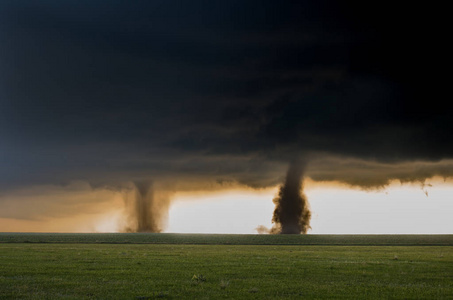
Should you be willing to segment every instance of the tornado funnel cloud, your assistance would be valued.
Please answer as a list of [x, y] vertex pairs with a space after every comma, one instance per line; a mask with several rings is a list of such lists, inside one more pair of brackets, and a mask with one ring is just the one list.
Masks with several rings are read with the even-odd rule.
[[299, 160], [294, 160], [289, 167], [284, 184], [280, 187], [279, 192], [276, 198], [274, 198], [275, 208], [272, 220], [275, 226], [271, 229], [271, 233], [294, 234], [306, 233], [311, 228], [310, 225], [311, 213], [308, 206], [308, 202], [306, 197], [303, 193], [303, 179], [306, 163]]
[[155, 218], [152, 213], [153, 205], [153, 192], [151, 183], [141, 182], [135, 182], [136, 189], [135, 202], [135, 209], [137, 225], [136, 232], [157, 232], [159, 231], [155, 222]]
[[156, 197], [154, 191], [152, 182], [146, 181], [135, 181], [133, 184], [133, 191], [128, 197], [127, 202], [129, 208], [128, 221], [124, 231], [129, 232], [162, 232], [162, 221], [168, 207], [165, 203]]

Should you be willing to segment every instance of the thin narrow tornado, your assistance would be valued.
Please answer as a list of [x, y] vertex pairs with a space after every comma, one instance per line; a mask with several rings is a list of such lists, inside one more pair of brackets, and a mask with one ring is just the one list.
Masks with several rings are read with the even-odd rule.
[[311, 213], [308, 206], [308, 202], [306, 196], [302, 193], [303, 185], [302, 181], [306, 164], [299, 160], [295, 160], [290, 165], [286, 176], [285, 183], [280, 188], [278, 196], [273, 200], [276, 206], [273, 215], [272, 222], [275, 224], [271, 231], [272, 233], [293, 234], [307, 233], [310, 228]]
[[160, 231], [157, 227], [155, 218], [152, 213], [153, 211], [153, 196], [152, 183], [146, 182], [135, 182], [136, 189], [135, 204], [135, 209], [137, 224], [137, 232], [156, 232]]
[[124, 230], [128, 232], [161, 232], [161, 224], [163, 216], [165, 213], [165, 205], [162, 205], [155, 197], [152, 183], [149, 181], [135, 181], [134, 183], [135, 189], [132, 197], [128, 197], [129, 201], [128, 200], [129, 207], [128, 224]]

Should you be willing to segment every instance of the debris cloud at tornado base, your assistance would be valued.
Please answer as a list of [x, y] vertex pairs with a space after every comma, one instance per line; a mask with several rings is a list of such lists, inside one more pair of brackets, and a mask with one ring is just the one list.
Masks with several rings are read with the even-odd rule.
[[306, 234], [310, 227], [311, 212], [309, 209], [307, 197], [303, 193], [303, 179], [306, 163], [300, 160], [294, 160], [289, 167], [284, 184], [280, 187], [279, 192], [276, 198], [274, 198], [275, 208], [273, 215], [272, 221], [274, 225], [272, 229], [270, 229], [269, 233], [293, 234]]

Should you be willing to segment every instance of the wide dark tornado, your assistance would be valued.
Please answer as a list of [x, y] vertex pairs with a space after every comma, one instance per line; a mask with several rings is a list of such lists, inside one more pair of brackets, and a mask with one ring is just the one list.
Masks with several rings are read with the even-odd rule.
[[308, 202], [306, 197], [303, 193], [303, 183], [302, 181], [304, 174], [306, 164], [302, 161], [296, 160], [290, 164], [286, 177], [284, 185], [281, 186], [277, 197], [273, 200], [276, 206], [273, 215], [272, 221], [274, 225], [272, 232], [286, 234], [305, 234], [311, 228], [310, 225], [311, 213], [308, 206]]

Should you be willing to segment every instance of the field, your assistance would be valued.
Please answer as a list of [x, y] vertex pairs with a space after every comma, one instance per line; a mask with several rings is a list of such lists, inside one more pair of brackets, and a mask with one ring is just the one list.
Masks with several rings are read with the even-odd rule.
[[356, 236], [208, 235], [142, 234], [12, 234], [2, 233], [0, 237], [0, 299], [47, 299], [51, 298], [80, 299], [320, 299], [330, 298], [363, 299], [453, 299], [453, 236]]

